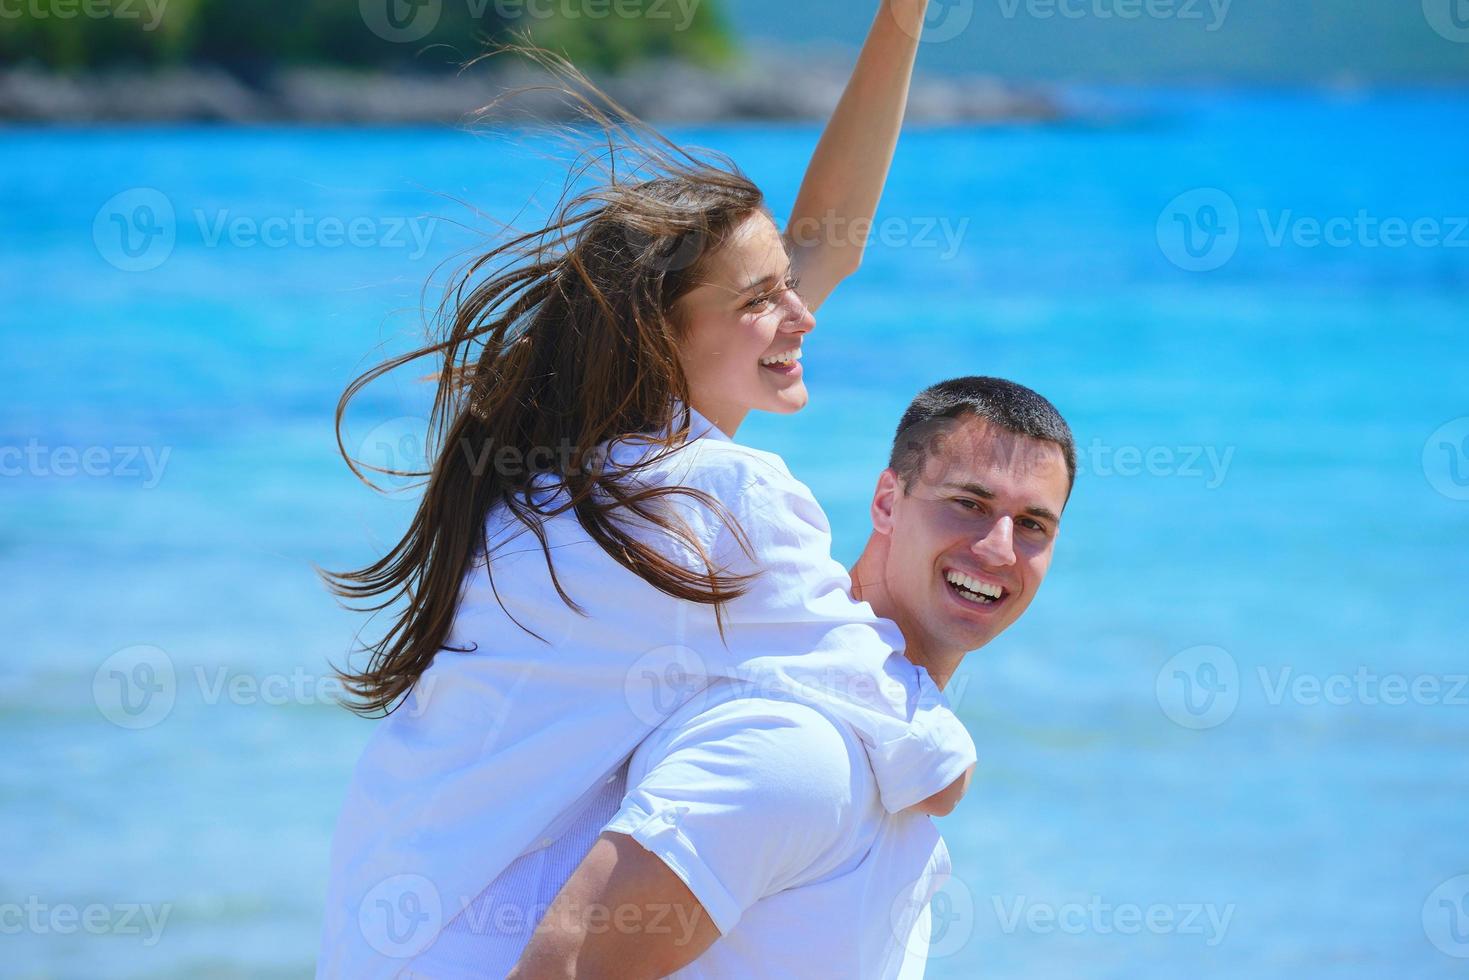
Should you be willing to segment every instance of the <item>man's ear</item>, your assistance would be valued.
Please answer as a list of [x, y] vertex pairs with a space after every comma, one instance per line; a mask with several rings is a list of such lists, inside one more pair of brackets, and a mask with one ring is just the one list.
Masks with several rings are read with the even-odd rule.
[[871, 519], [874, 530], [880, 534], [886, 535], [891, 533], [894, 525], [894, 507], [898, 496], [902, 491], [901, 481], [893, 468], [887, 468], [880, 475], [871, 505]]

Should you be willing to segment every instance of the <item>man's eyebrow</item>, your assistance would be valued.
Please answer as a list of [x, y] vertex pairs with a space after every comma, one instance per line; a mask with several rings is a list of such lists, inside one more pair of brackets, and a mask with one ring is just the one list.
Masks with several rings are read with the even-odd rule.
[[996, 495], [992, 490], [976, 482], [960, 483], [949, 482], [940, 485], [941, 489], [959, 490], [984, 499], [993, 499]]
[[[981, 484], [973, 482], [966, 483], [946, 483], [940, 485], [942, 489], [956, 490], [968, 493], [982, 499], [994, 499], [996, 495], [993, 490]], [[1056, 523], [1060, 520], [1059, 516], [1046, 507], [1032, 505], [1023, 509], [1023, 513]]]

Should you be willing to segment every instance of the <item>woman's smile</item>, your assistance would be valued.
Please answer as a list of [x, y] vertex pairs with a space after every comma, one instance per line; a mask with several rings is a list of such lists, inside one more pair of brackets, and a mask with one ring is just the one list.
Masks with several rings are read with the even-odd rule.
[[778, 354], [763, 358], [759, 362], [761, 367], [786, 377], [797, 378], [802, 377], [803, 371], [800, 361], [803, 355], [802, 348], [797, 346]]

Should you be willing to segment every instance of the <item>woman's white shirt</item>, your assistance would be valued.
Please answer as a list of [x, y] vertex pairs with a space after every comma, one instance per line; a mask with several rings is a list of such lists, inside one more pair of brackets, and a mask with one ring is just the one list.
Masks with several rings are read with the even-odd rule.
[[[569, 511], [543, 523], [558, 582], [585, 615], [570, 610], [554, 588], [539, 541], [501, 508], [489, 520], [492, 562], [470, 570], [449, 641], [402, 705], [378, 724], [355, 770], [334, 835], [318, 976], [359, 979], [394, 976], [518, 857], [551, 843], [654, 728], [720, 678], [735, 680], [746, 694], [771, 693], [819, 705], [859, 735], [885, 809], [895, 813], [945, 787], [975, 761], [974, 744], [925, 671], [905, 659], [898, 627], [850, 598], [848, 573], [831, 556], [830, 528], [817, 502], [777, 456], [738, 445], [694, 412], [689, 442], [638, 473], [642, 482], [704, 491], [722, 504], [744, 533], [750, 557], [720, 515], [682, 494], [664, 498], [725, 573], [758, 572], [746, 594], [726, 604], [722, 637], [711, 606], [674, 599], [625, 569], [588, 536]], [[693, 552], [653, 527], [636, 531], [691, 567], [702, 567]], [[647, 447], [631, 441], [608, 447], [614, 465], [647, 454]]]

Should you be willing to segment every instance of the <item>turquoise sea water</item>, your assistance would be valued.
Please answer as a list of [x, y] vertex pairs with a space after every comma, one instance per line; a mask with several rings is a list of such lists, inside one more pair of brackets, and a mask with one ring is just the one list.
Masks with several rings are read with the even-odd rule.
[[[753, 417], [741, 439], [781, 453], [828, 507], [840, 559], [855, 559], [866, 533], [866, 504], [900, 408], [924, 384], [963, 372], [1007, 375], [1047, 393], [1074, 425], [1083, 463], [1049, 581], [1024, 621], [967, 663], [950, 692], [983, 757], [972, 793], [943, 827], [956, 875], [940, 899], [932, 977], [1445, 977], [1463, 975], [1469, 940], [1469, 601], [1469, 101], [1454, 91], [1371, 95], [1103, 93], [1126, 122], [1104, 127], [915, 129], [905, 136], [880, 217], [887, 229], [857, 276], [823, 309], [805, 361], [813, 405], [795, 418]], [[1, 459], [0, 608], [9, 654], [1, 660], [0, 919], [8, 977], [288, 977], [308, 974], [315, 950], [330, 828], [369, 723], [334, 706], [321, 679], [362, 623], [334, 606], [311, 572], [373, 557], [411, 512], [409, 502], [372, 495], [337, 457], [331, 415], [343, 385], [375, 355], [411, 339], [420, 289], [438, 264], [491, 224], [452, 199], [507, 218], [535, 191], [546, 202], [557, 177], [548, 161], [500, 140], [432, 130], [123, 129], [0, 132]], [[677, 131], [677, 137], [728, 151], [787, 210], [818, 130], [764, 125]], [[349, 419], [348, 447], [382, 463], [411, 453], [425, 389], [405, 379], [370, 394]]]

